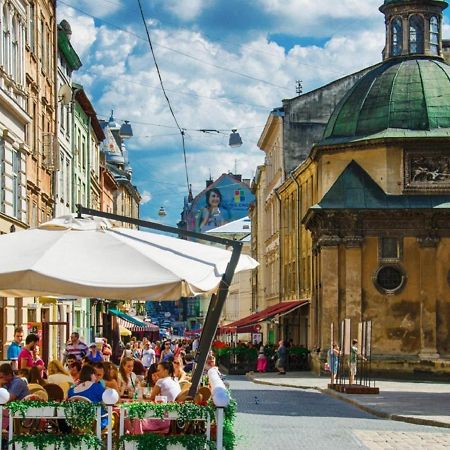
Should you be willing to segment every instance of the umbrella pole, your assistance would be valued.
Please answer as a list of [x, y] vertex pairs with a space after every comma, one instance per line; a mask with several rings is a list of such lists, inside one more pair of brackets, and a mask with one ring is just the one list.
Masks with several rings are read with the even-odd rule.
[[231, 258], [228, 264], [219, 286], [217, 294], [213, 294], [211, 299], [200, 338], [198, 351], [196, 355], [194, 368], [192, 376], [192, 384], [189, 390], [189, 396], [194, 397], [198, 389], [207, 357], [217, 330], [223, 308], [234, 273], [237, 266], [242, 248], [242, 242], [235, 241]]

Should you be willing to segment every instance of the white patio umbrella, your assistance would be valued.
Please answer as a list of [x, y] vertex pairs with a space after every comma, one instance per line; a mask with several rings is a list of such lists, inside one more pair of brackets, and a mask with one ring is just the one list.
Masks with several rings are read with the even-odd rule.
[[[174, 300], [183, 297], [212, 293], [216, 290], [231, 256], [231, 252], [221, 248], [157, 234], [113, 226], [109, 220], [90, 216], [79, 218], [72, 216], [64, 216], [46, 223], [37, 228], [0, 236], [0, 296], [24, 297], [28, 296], [91, 297], [114, 299], [133, 299]], [[255, 268], [259, 264], [247, 255], [241, 255], [236, 272]]]

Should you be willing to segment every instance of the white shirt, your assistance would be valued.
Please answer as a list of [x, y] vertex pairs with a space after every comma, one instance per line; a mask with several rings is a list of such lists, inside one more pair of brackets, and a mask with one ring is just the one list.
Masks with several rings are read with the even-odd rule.
[[142, 360], [142, 364], [147, 368], [151, 366], [155, 361], [155, 351], [151, 348], [143, 351]]
[[124, 389], [136, 389], [137, 385], [137, 377], [136, 375], [133, 371], [128, 378], [128, 383], [126, 383], [119, 372], [118, 377], [118, 379], [120, 388], [122, 392], [122, 394]]
[[167, 402], [173, 402], [181, 391], [180, 385], [179, 385], [178, 381], [174, 379], [169, 376], [169, 377], [162, 378], [157, 380], [156, 384], [160, 389], [160, 395], [167, 397]]

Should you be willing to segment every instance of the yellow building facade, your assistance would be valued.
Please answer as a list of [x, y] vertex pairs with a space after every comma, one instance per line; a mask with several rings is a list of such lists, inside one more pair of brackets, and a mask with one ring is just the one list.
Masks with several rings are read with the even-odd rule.
[[[309, 307], [300, 309], [298, 318], [289, 317], [282, 321], [282, 338], [302, 341], [304, 334], [312, 354], [312, 367], [319, 371], [331, 342], [339, 340], [339, 325], [346, 317], [352, 320], [351, 336], [358, 338], [358, 322], [372, 321], [372, 369], [382, 372], [450, 372], [450, 168], [450, 67], [444, 62], [442, 46], [442, 10], [447, 6], [447, 2], [431, 1], [418, 2], [387, 0], [380, 9], [386, 17], [386, 45], [383, 62], [367, 71], [348, 91], [331, 115], [321, 140], [313, 146], [307, 158], [290, 173], [276, 191], [281, 200], [280, 241], [280, 295], [283, 300], [310, 299]], [[293, 330], [298, 326], [298, 337]]]

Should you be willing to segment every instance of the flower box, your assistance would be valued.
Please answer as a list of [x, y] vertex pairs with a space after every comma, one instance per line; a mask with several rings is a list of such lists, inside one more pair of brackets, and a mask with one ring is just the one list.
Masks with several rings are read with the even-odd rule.
[[62, 407], [56, 407], [56, 417], [64, 419], [65, 417], [65, 408], [61, 406]]
[[[54, 409], [56, 409], [52, 406], [48, 406], [50, 407], [31, 407], [26, 410], [25, 415], [26, 418], [33, 418], [50, 417], [54, 416]], [[16, 417], [21, 414], [19, 413], [15, 415], [17, 416]]]
[[[15, 450], [38, 450], [40, 449], [31, 443], [16, 443], [15, 446]], [[50, 445], [46, 447], [46, 450], [55, 450], [55, 445]]]
[[[124, 450], [138, 450], [139, 443], [138, 439], [134, 441], [125, 441]], [[187, 450], [186, 447], [181, 444], [168, 444], [167, 446], [167, 450]]]

